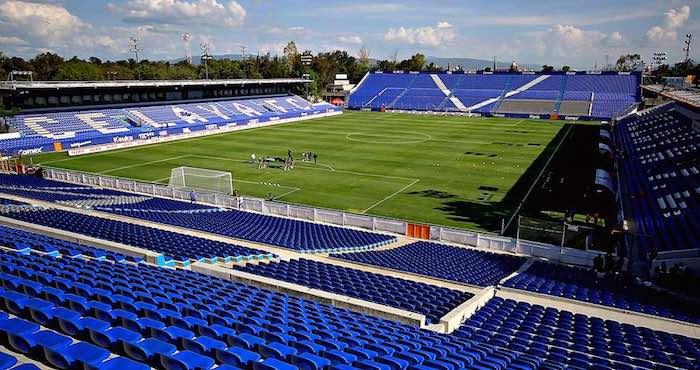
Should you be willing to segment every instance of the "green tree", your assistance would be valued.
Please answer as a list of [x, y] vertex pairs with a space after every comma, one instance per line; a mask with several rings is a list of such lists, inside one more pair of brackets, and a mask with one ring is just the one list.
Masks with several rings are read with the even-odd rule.
[[399, 70], [416, 71], [422, 71], [425, 64], [425, 56], [420, 53], [416, 53], [408, 59], [400, 62], [397, 67]]
[[70, 60], [62, 64], [53, 75], [52, 80], [63, 81], [79, 81], [100, 80], [105, 79], [101, 69], [97, 66], [74, 57]]
[[615, 66], [617, 71], [631, 71], [635, 70], [640, 69], [643, 65], [640, 54], [626, 54], [620, 56], [617, 61]]
[[64, 62], [64, 59], [60, 56], [56, 54], [48, 52], [46, 52], [37, 55], [29, 61], [35, 74], [34, 78], [38, 80], [52, 80], [54, 75]]
[[552, 72], [554, 69], [554, 67], [549, 65], [546, 65], [546, 64], [542, 66], [542, 72]]
[[571, 69], [571, 67], [567, 65], [565, 65], [562, 67], [562, 71], [565, 72], [569, 72]]

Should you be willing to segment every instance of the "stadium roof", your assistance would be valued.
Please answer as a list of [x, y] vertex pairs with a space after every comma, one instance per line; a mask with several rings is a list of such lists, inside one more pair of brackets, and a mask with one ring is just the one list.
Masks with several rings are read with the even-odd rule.
[[189, 86], [217, 86], [240, 85], [261, 85], [278, 84], [301, 83], [307, 83], [312, 82], [307, 79], [293, 78], [279, 78], [275, 79], [228, 79], [206, 80], [151, 80], [147, 81], [137, 80], [95, 81], [14, 81], [0, 82], [0, 90], [13, 90], [48, 89], [93, 88], [122, 88], [145, 87], [166, 87]]
[[655, 84], [657, 85], [643, 85], [642, 88], [652, 92], [693, 107], [694, 108], [700, 108], [700, 90], [696, 89], [686, 89], [673, 87], [666, 85]]

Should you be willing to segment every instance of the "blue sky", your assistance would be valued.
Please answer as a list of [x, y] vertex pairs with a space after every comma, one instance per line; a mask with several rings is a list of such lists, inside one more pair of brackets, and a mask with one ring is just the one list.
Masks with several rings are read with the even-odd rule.
[[[542, 64], [569, 65], [582, 69], [603, 64], [607, 54], [612, 62], [622, 53], [639, 52], [647, 61], [655, 50], [666, 51], [671, 62], [681, 60], [683, 39], [686, 33], [696, 33], [700, 39], [700, 18], [696, 1], [593, 0], [583, 1], [518, 1], [510, 0], [416, 1], [408, 0], [392, 2], [369, 1], [213, 0], [39, 0], [0, 0], [0, 51], [10, 55], [31, 56], [43, 51], [57, 52], [65, 56], [97, 56], [103, 59], [128, 59], [128, 39], [132, 34], [142, 39], [143, 57], [150, 59], [170, 59], [184, 56], [184, 46], [180, 39], [184, 32], [191, 33], [193, 54], [197, 55], [201, 41], [209, 42], [213, 54], [238, 53], [244, 44], [248, 53], [280, 53], [287, 41], [294, 40], [301, 50], [309, 49], [315, 52], [342, 48], [355, 56], [362, 45], [369, 49], [371, 58], [386, 59], [396, 51], [401, 59], [418, 51], [430, 56], [491, 58], [498, 55], [499, 60]], [[700, 60], [700, 41], [695, 43], [692, 56]]]

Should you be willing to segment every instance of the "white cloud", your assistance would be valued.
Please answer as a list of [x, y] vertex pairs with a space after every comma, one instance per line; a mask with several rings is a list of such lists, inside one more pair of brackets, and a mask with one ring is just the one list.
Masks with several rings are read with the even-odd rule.
[[571, 25], [558, 24], [545, 31], [535, 31], [524, 33], [527, 39], [523, 40], [517, 39], [510, 51], [513, 55], [534, 53], [543, 57], [567, 59], [574, 57], [588, 57], [592, 55], [613, 54], [628, 46], [628, 42], [622, 33], [615, 31], [608, 34], [595, 30], [587, 30]]
[[687, 4], [677, 9], [669, 9], [664, 16], [664, 24], [661, 26], [654, 26], [649, 29], [646, 34], [649, 41], [657, 43], [672, 41], [676, 40], [677, 36], [677, 30], [687, 21], [690, 16], [690, 8]]
[[0, 1], [0, 33], [26, 39], [35, 43], [48, 44], [62, 41], [80, 30], [85, 29], [88, 25], [60, 5], [45, 3], [30, 3], [13, 0]]
[[15, 36], [11, 36], [7, 37], [3, 36], [0, 36], [0, 44], [11, 45], [23, 45], [27, 44], [27, 42]]
[[349, 44], [358, 45], [363, 43], [362, 39], [358, 36], [355, 35], [351, 36], [340, 36], [338, 37], [338, 41], [345, 44]]
[[444, 47], [453, 43], [456, 37], [454, 29], [448, 22], [438, 22], [436, 27], [429, 26], [414, 28], [398, 27], [400, 28], [390, 28], [384, 35], [384, 40], [392, 42], [398, 42], [429, 47]]
[[111, 11], [122, 15], [125, 21], [137, 23], [146, 22], [173, 24], [190, 24], [194, 22], [204, 25], [209, 25], [213, 27], [222, 26], [235, 27], [243, 24], [247, 14], [246, 10], [234, 0], [220, 2], [215, 0], [129, 0], [121, 6], [109, 2], [107, 8]]

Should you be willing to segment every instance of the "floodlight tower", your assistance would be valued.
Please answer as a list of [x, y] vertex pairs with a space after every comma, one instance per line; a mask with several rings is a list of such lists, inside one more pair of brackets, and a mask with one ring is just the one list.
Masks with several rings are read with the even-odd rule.
[[136, 63], [137, 67], [137, 79], [141, 80], [140, 79], [139, 58], [139, 53], [143, 50], [140, 46], [140, 42], [139, 38], [135, 36], [132, 36], [129, 38], [130, 42], [130, 52], [134, 53]]
[[205, 79], [209, 80], [208, 69], [208, 60], [212, 60], [213, 58], [209, 51], [209, 44], [207, 41], [203, 41], [200, 45], [202, 53], [201, 55], [201, 59], [204, 63], [205, 67]]
[[684, 42], [684, 48], [681, 50], [685, 52], [685, 60], [686, 64], [689, 60], [690, 58], [690, 47], [692, 38], [692, 34], [688, 33], [687, 35], [686, 33], [686, 39]]
[[192, 57], [190, 45], [191, 41], [191, 36], [193, 36], [189, 33], [183, 33], [181, 37], [182, 42], [183, 41], [185, 49], [185, 61], [190, 64], [192, 63]]

